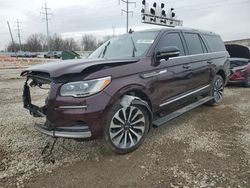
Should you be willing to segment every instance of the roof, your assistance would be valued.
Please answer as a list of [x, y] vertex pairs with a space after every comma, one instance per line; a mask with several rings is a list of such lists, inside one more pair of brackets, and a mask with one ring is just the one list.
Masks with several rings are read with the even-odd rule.
[[210, 31], [198, 29], [191, 28], [185, 27], [175, 27], [173, 28], [169, 27], [167, 28], [151, 29], [144, 30], [138, 31], [137, 32], [152, 31], [164, 31], [173, 30], [177, 30], [191, 32], [197, 32], [205, 34], [215, 35], [219, 35], [215, 33]]

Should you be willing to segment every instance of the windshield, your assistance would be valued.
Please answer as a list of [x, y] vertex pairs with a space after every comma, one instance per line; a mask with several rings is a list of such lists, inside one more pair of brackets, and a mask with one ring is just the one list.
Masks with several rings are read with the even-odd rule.
[[127, 34], [116, 37], [106, 42], [94, 51], [88, 58], [94, 59], [98, 58], [113, 59], [118, 59], [135, 57], [139, 57], [145, 54], [154, 41], [158, 33], [159, 32], [155, 32], [149, 31], [151, 32], [136, 32], [131, 34]]

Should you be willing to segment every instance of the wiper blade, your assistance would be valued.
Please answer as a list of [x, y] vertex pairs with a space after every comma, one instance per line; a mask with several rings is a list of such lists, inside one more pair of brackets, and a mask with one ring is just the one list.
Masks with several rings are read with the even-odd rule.
[[[105, 46], [103, 51], [102, 53], [102, 57], [103, 59], [106, 53], [107, 49], [107, 48], [110, 44], [110, 40]], [[100, 53], [100, 55], [99, 58], [101, 55]]]
[[130, 37], [133, 45], [133, 50], [132, 57], [135, 57], [135, 52], [137, 52], [137, 47], [136, 49], [135, 43], [132, 37], [133, 36]]

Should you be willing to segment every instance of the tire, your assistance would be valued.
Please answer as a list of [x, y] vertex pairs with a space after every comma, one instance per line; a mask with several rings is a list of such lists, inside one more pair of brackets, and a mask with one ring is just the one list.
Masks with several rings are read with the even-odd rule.
[[[149, 129], [150, 121], [146, 108], [141, 105], [135, 105], [131, 104], [127, 109], [123, 108], [120, 104], [119, 100], [111, 109], [108, 114], [106, 120], [104, 131], [104, 137], [106, 146], [114, 152], [118, 154], [125, 154], [131, 152], [135, 150], [142, 144], [145, 139]], [[125, 118], [123, 117], [125, 113]]]
[[209, 101], [207, 104], [211, 106], [219, 105], [218, 104], [222, 101], [224, 93], [225, 82], [223, 78], [219, 75], [216, 75], [213, 80], [212, 83], [211, 91], [210, 91], [209, 95], [213, 97], [213, 100]]
[[250, 75], [248, 75], [248, 76], [245, 83], [245, 87], [250, 88]]

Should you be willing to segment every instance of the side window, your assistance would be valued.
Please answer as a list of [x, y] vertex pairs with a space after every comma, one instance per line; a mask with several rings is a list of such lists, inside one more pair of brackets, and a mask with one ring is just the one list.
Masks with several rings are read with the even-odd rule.
[[219, 37], [221, 36], [213, 35], [203, 35], [207, 43], [212, 51], [213, 52], [224, 51], [226, 50], [223, 42], [221, 38]]
[[197, 54], [201, 54], [205, 52], [204, 46], [202, 46], [201, 40], [198, 34], [192, 33], [185, 33], [184, 35], [187, 45], [190, 55]]
[[200, 40], [200, 41], [202, 45], [203, 52], [208, 53], [208, 50], [204, 43], [204, 42], [199, 36]]
[[180, 36], [179, 33], [170, 33], [168, 34], [164, 35], [160, 42], [158, 46], [158, 49], [165, 47], [171, 46], [175, 46], [179, 48], [180, 52], [180, 56], [184, 56], [185, 54], [183, 44]]

